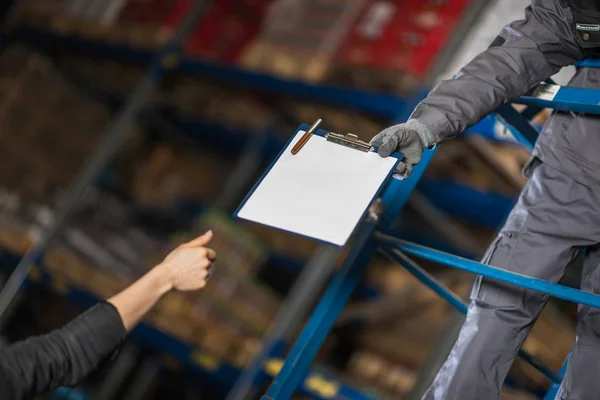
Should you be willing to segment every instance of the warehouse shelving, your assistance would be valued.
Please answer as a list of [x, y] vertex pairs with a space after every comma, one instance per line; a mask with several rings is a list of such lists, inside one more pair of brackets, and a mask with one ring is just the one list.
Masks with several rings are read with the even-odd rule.
[[[362, 90], [290, 80], [216, 63], [183, 57], [177, 63], [176, 72], [217, 79], [227, 83], [259, 89], [266, 92], [329, 103], [348, 108], [385, 117], [392, 118], [403, 112], [413, 99], [390, 94], [384, 94]], [[131, 62], [148, 63], [156, 54], [152, 50], [113, 43], [106, 43], [96, 39], [56, 33], [50, 30], [30, 28], [18, 28], [6, 34], [6, 40], [23, 40], [40, 45], [45, 45], [55, 48], [68, 49], [88, 54], [100, 55], [111, 59]], [[498, 135], [497, 120], [496, 116], [488, 116], [479, 124], [469, 129], [469, 133], [482, 135], [489, 138], [502, 141], [515, 141], [505, 135]], [[421, 98], [427, 89], [423, 88], [414, 94], [413, 98]], [[514, 131], [508, 126], [508, 131]]]
[[[397, 106], [396, 112], [402, 113], [409, 99], [361, 91], [295, 82], [229, 67], [193, 60], [189, 60], [187, 70], [204, 76], [203, 71], [209, 71], [208, 76], [214, 76], [230, 83], [248, 84], [247, 76], [251, 85], [278, 93], [304, 96], [309, 99], [329, 101], [339, 105], [366, 111], [378, 109], [378, 113], [386, 115]], [[482, 192], [464, 185], [448, 182], [433, 182], [425, 178], [420, 184], [430, 201], [445, 213], [478, 224], [482, 224], [492, 229], [497, 228], [506, 212], [516, 200], [499, 194]], [[225, 148], [232, 154], [238, 154], [243, 150], [255, 133], [243, 129], [180, 114], [173, 114], [168, 117], [170, 125], [193, 138], [220, 148]], [[76, 48], [90, 54], [98, 54], [130, 61], [144, 61], [152, 57], [152, 51], [107, 44], [99, 41], [75, 37], [52, 34], [47, 31], [25, 29], [15, 32], [15, 38], [34, 40], [39, 44], [47, 41], [51, 44]], [[504, 124], [495, 115], [487, 117], [466, 133], [480, 135], [492, 140], [517, 143], [511, 134], [517, 131], [512, 126]], [[267, 140], [262, 150], [264, 159], [268, 159], [276, 154], [285, 142], [274, 137]], [[115, 108], [122, 104], [123, 99], [113, 94], [95, 92], [97, 96]], [[365, 97], [371, 109], [363, 109], [361, 103], [351, 99]], [[149, 116], [160, 110], [147, 110]]]
[[[331, 86], [310, 84], [300, 81], [289, 80], [254, 72], [244, 70], [234, 67], [183, 57], [177, 61], [176, 72], [217, 79], [233, 84], [255, 88], [269, 92], [317, 101], [327, 102], [350, 108], [383, 116], [391, 117], [402, 111], [408, 104], [407, 100], [397, 96]], [[149, 49], [135, 48], [125, 45], [105, 43], [101, 41], [82, 37], [58, 34], [49, 30], [45, 30], [29, 28], [18, 28], [6, 35], [6, 40], [20, 39], [50, 46], [59, 46], [84, 53], [101, 55], [116, 60], [145, 63], [153, 59], [156, 53]]]
[[[177, 65], [176, 71], [221, 80], [230, 84], [252, 87], [268, 92], [330, 103], [340, 106], [391, 118], [404, 112], [414, 100], [423, 96], [424, 91], [418, 91], [412, 99], [360, 90], [321, 85], [283, 79], [237, 68], [183, 57]], [[443, 186], [428, 185], [427, 195], [434, 204], [447, 213], [472, 222], [481, 223], [493, 229], [497, 228], [507, 207], [511, 207], [515, 200], [492, 193], [486, 193], [450, 182], [444, 182]], [[77, 36], [63, 35], [47, 30], [28, 28], [19, 28], [7, 35], [7, 40], [16, 39], [34, 42], [38, 45], [58, 46], [90, 54], [105, 56], [117, 60], [139, 62], [148, 62], [154, 55], [154, 51], [115, 44], [110, 44], [97, 40]], [[183, 115], [174, 115], [170, 122], [191, 136], [228, 149], [233, 152], [241, 151], [253, 134], [242, 129], [229, 127]], [[495, 116], [489, 116], [473, 127], [466, 133], [480, 135], [492, 140], [504, 142], [517, 142], [511, 135], [518, 131]], [[275, 139], [267, 141], [264, 152], [267, 157], [275, 154], [284, 142]], [[122, 100], [110, 97], [116, 105]], [[452, 198], [461, 201], [452, 203], [446, 200]], [[427, 185], [427, 179], [423, 184]]]

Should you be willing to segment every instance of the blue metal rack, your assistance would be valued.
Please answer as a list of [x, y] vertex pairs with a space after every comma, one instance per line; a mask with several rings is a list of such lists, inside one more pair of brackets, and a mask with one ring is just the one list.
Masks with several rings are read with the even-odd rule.
[[[359, 228], [353, 243], [351, 251], [340, 270], [332, 280], [302, 332], [291, 350], [281, 371], [261, 400], [286, 400], [291, 397], [342, 308], [355, 288], [359, 278], [373, 254], [379, 249], [391, 258], [399, 262], [412, 274], [461, 312], [466, 312], [466, 305], [448, 289], [429, 276], [404, 254], [410, 254], [469, 272], [551, 295], [567, 300], [600, 308], [600, 296], [515, 273], [502, 270], [473, 261], [401, 240], [385, 234], [391, 222], [400, 211], [421, 177], [435, 150], [426, 151], [422, 160], [415, 168], [411, 177], [404, 181], [392, 180], [380, 199], [373, 204], [370, 214]], [[531, 110], [520, 113], [508, 105], [498, 108], [498, 117], [516, 133], [515, 138], [527, 147], [532, 149], [538, 130], [526, 120], [544, 107], [600, 114], [600, 91], [588, 89], [560, 88], [552, 101], [529, 95], [518, 98], [514, 102], [528, 105]], [[554, 384], [545, 398], [549, 400], [556, 394], [566, 367], [566, 362], [558, 375], [521, 350], [520, 355], [548, 378]]]

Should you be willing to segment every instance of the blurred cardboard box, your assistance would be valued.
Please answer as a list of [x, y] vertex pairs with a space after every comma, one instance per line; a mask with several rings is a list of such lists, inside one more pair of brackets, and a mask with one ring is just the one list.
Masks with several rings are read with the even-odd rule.
[[232, 163], [218, 155], [206, 150], [199, 149], [193, 150], [177, 149], [168, 145], [163, 145], [154, 150], [147, 159], [143, 161], [135, 175], [135, 179], [132, 193], [141, 203], [164, 206], [175, 205], [182, 199], [194, 199], [205, 203], [210, 203], [215, 199], [233, 167]]
[[336, 53], [353, 22], [358, 16], [365, 1], [361, 0], [343, 1], [339, 0], [326, 2], [313, 0], [300, 2], [293, 0], [278, 0], [272, 3], [260, 33], [244, 52], [240, 60], [241, 65], [250, 69], [278, 75], [288, 79], [298, 79], [314, 82], [323, 79]]

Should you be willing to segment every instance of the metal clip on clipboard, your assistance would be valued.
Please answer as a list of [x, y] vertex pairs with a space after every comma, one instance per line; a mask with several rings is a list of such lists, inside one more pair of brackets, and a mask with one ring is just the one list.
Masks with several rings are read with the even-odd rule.
[[357, 135], [349, 133], [345, 135], [330, 132], [325, 135], [327, 141], [335, 143], [357, 150], [364, 152], [368, 152], [373, 148], [369, 143], [362, 141], [358, 139]]

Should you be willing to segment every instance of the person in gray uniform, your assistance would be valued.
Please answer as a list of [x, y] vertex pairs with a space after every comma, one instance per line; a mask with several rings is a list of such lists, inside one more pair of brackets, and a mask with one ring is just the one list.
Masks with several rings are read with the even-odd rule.
[[[535, 0], [525, 11], [525, 19], [508, 24], [489, 48], [463, 67], [454, 80], [441, 81], [417, 107], [407, 122], [389, 127], [374, 137], [370, 143], [379, 147], [379, 155], [386, 157], [396, 150], [405, 154], [396, 172], [407, 177], [425, 149], [456, 136], [504, 103], [526, 92], [567, 65], [596, 55], [600, 45], [600, 2], [585, 0]], [[483, 263], [553, 282], [561, 280], [567, 266], [582, 250], [586, 249], [581, 288], [600, 295], [600, 116], [581, 113], [554, 111], [538, 139], [530, 160], [524, 168], [524, 175], [529, 178], [506, 222], [484, 256]], [[471, 302], [466, 319], [452, 351], [423, 399], [488, 400], [498, 398], [504, 380], [517, 352], [548, 299], [547, 295], [478, 276], [471, 294]], [[600, 387], [600, 310], [580, 305], [573, 353], [557, 398], [564, 400], [598, 399]], [[579, 68], [570, 82], [571, 87], [600, 89], [600, 69]]]

